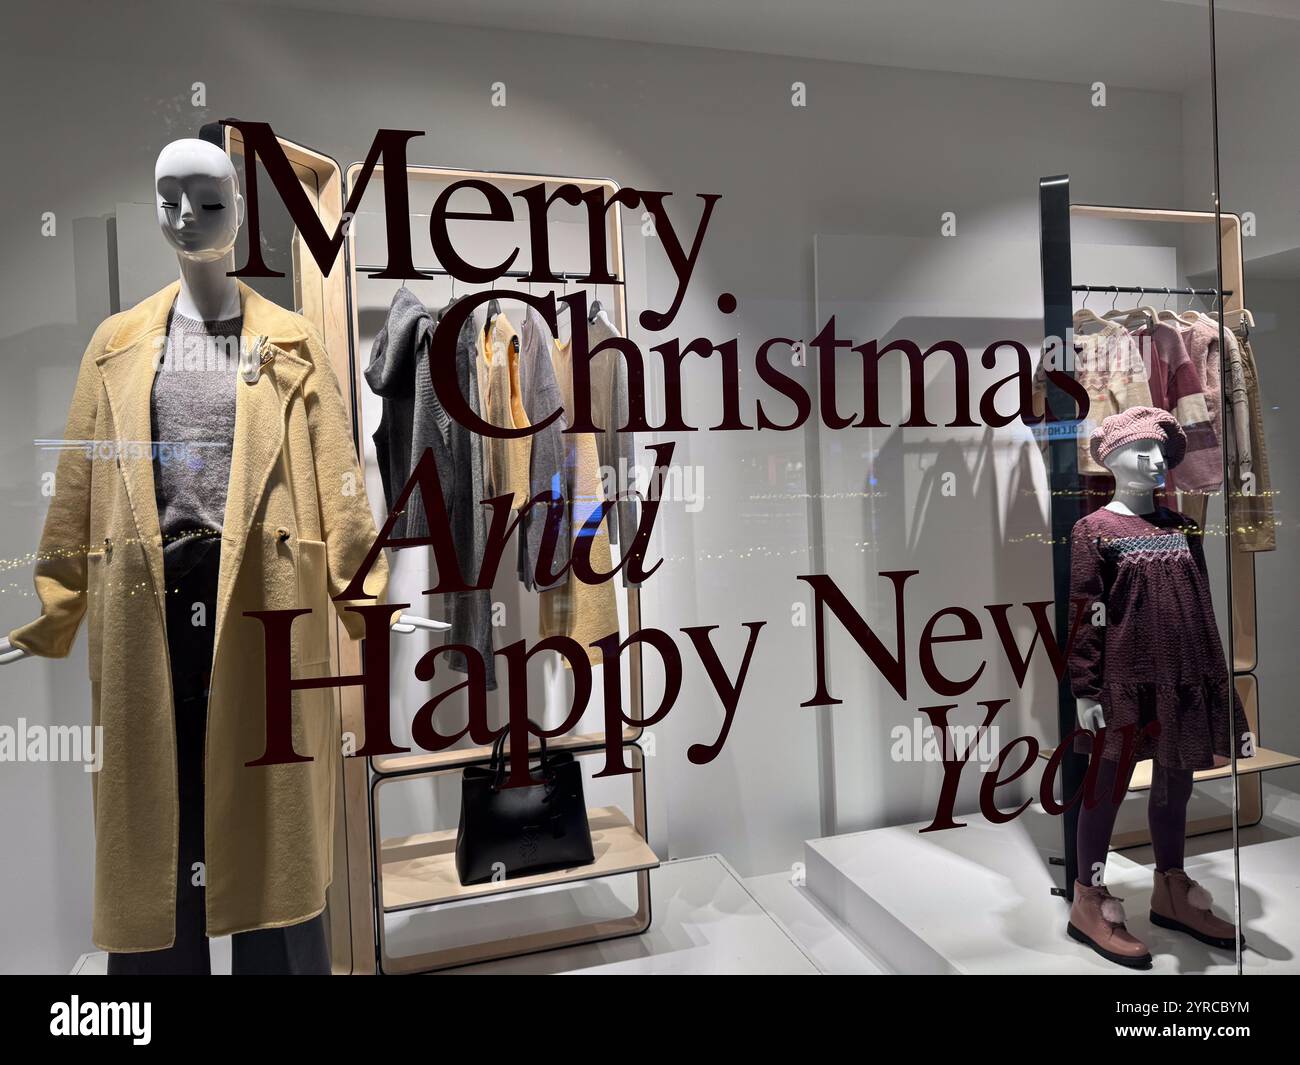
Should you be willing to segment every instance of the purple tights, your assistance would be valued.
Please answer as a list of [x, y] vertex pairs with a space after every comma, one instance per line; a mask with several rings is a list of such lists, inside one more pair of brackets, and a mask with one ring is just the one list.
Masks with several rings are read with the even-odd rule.
[[[1120, 764], [1117, 760], [1101, 759], [1098, 767], [1095, 791], [1100, 800], [1090, 810], [1085, 804], [1080, 809], [1076, 834], [1079, 883], [1096, 886], [1104, 882], [1104, 868], [1119, 807], [1115, 793]], [[1157, 872], [1183, 867], [1184, 856], [1186, 813], [1193, 786], [1192, 770], [1165, 769], [1156, 764], [1155, 772], [1165, 774], [1167, 801], [1159, 805], [1152, 796], [1148, 798], [1148, 821]], [[1133, 772], [1130, 762], [1120, 789], [1121, 802]]]

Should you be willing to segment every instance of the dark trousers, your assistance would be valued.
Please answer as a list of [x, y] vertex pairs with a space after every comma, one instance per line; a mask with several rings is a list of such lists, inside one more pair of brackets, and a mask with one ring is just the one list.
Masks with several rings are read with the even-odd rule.
[[[109, 975], [210, 975], [211, 967], [206, 925], [203, 867], [204, 843], [204, 754], [209, 681], [212, 661], [219, 538], [185, 540], [169, 544], [165, 556], [168, 643], [172, 666], [179, 796], [179, 839], [175, 945], [158, 951], [109, 954]], [[291, 926], [238, 933], [232, 937], [232, 970], [235, 975], [292, 975], [329, 974], [330, 964], [325, 914]], [[195, 603], [204, 605], [206, 626], [193, 625]]]

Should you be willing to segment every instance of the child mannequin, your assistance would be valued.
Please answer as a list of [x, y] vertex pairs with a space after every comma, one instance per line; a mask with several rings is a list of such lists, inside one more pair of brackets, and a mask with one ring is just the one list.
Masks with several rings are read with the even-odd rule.
[[1154, 769], [1148, 816], [1155, 859], [1151, 923], [1187, 934], [1212, 946], [1234, 949], [1235, 928], [1212, 913], [1210, 895], [1182, 871], [1187, 810], [1195, 770], [1227, 764], [1230, 736], [1239, 743], [1247, 729], [1236, 693], [1231, 694], [1232, 720], [1228, 714], [1230, 684], [1212, 610], [1200, 530], [1188, 517], [1156, 505], [1153, 494], [1186, 451], [1186, 440], [1175, 418], [1159, 408], [1136, 407], [1108, 417], [1091, 437], [1092, 456], [1115, 476], [1115, 495], [1105, 507], [1078, 522], [1072, 534], [1072, 599], [1085, 601], [1087, 610], [1069, 660], [1080, 728], [1087, 731], [1075, 745], [1096, 759], [1095, 803], [1081, 808], [1077, 837], [1080, 882], [1076, 883], [1067, 933], [1113, 962], [1135, 968], [1149, 967], [1152, 958], [1145, 944], [1127, 929], [1123, 908], [1104, 885], [1105, 863], [1114, 824], [1136, 760], [1152, 757]]

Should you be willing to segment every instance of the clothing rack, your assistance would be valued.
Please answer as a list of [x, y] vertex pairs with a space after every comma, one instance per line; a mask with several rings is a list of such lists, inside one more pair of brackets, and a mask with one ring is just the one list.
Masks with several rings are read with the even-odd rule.
[[1123, 286], [1107, 285], [1109, 286], [1075, 284], [1070, 286], [1073, 292], [1120, 294], [1182, 295], [1223, 298], [1233, 296], [1232, 290], [1222, 290], [1215, 288]]
[[[1213, 296], [1220, 297], [1223, 316], [1244, 310], [1244, 264], [1241, 217], [1227, 212], [1079, 204], [1071, 203], [1068, 175], [1040, 179], [1040, 245], [1045, 337], [1068, 336], [1073, 316], [1073, 292], [1095, 292]], [[1219, 289], [1076, 285], [1072, 283], [1071, 220], [1074, 215], [1094, 220], [1214, 226], [1220, 251]], [[1226, 560], [1226, 596], [1232, 609], [1226, 648], [1229, 672], [1256, 737], [1255, 754], [1248, 758], [1234, 755], [1232, 766], [1196, 772], [1198, 782], [1232, 777], [1235, 800], [1231, 814], [1201, 816], [1188, 821], [1186, 832], [1190, 836], [1257, 824], [1263, 817], [1262, 772], [1300, 763], [1300, 757], [1266, 749], [1260, 744], [1258, 684], [1254, 674], [1258, 659], [1254, 553], [1240, 550], [1230, 539]], [[1057, 433], [1049, 440], [1048, 471], [1050, 485], [1056, 634], [1063, 647], [1070, 627], [1070, 531], [1082, 514], [1076, 437]], [[1077, 802], [1063, 815], [1064, 855], [1051, 863], [1065, 867], [1065, 886], [1052, 892], [1070, 899], [1077, 874], [1075, 849], [1078, 807]], [[1059, 752], [1062, 797], [1077, 795], [1087, 764], [1087, 758], [1069, 749]], [[1058, 724], [1060, 741], [1076, 728], [1076, 708], [1068, 676], [1063, 673], [1058, 686]], [[1054, 417], [1067, 423], [1078, 419], [1073, 399], [1049, 380], [1047, 402]], [[1150, 843], [1149, 834], [1143, 829], [1113, 834], [1111, 846], [1118, 849]], [[1150, 786], [1140, 762], [1129, 790]], [[1225, 527], [1231, 528], [1231, 515], [1225, 512]]]
[[[370, 868], [370, 923], [377, 972], [394, 974], [424, 972], [538, 951], [641, 934], [651, 926], [650, 870], [660, 863], [649, 842], [646, 758], [638, 744], [642, 734], [643, 681], [640, 647], [634, 644], [626, 654], [629, 723], [617, 740], [635, 771], [627, 780], [628, 798], [587, 810], [598, 860], [588, 865], [477, 885], [461, 885], [454, 868], [455, 831], [430, 823], [414, 835], [389, 835], [385, 828], [383, 796], [404, 787], [455, 789], [455, 779], [467, 768], [489, 762], [492, 749], [474, 746], [380, 756], [369, 760], [367, 840], [363, 843]], [[508, 908], [508, 897], [540, 888], [563, 896], [564, 887], [609, 877], [607, 900], [589, 914], [577, 903], [575, 921], [549, 921], [543, 911], [520, 906], [508, 925], [485, 921], [465, 936], [389, 937], [394, 913], [418, 912], [421, 925], [451, 927], [460, 907], [482, 903]], [[558, 283], [612, 288], [607, 310], [615, 327], [626, 336], [628, 316], [620, 206], [605, 214], [605, 242], [615, 282], [587, 281], [591, 271], [549, 271]], [[527, 182], [568, 183], [612, 197], [620, 187], [610, 179], [562, 177], [407, 164], [405, 180], [440, 185], [469, 178], [501, 185]], [[347, 248], [352, 350], [360, 350], [359, 291], [373, 281], [397, 280], [366, 276], [388, 269], [360, 261], [379, 257], [376, 252], [358, 254], [358, 227], [350, 227]], [[554, 736], [547, 748], [570, 752], [577, 758], [601, 756], [607, 739], [603, 731]], [[630, 633], [641, 629], [639, 588], [625, 588], [625, 615], [620, 622]], [[444, 277], [455, 277], [440, 265], [413, 268], [407, 282]], [[353, 360], [353, 394], [364, 395], [360, 358]], [[356, 162], [346, 170], [345, 187], [354, 187], [364, 167]], [[505, 270], [498, 276], [522, 281], [531, 270]], [[491, 285], [465, 283], [466, 292], [482, 293]], [[360, 436], [370, 428], [359, 414]], [[375, 177], [383, 176], [382, 162], [372, 169]]]
[[[576, 273], [568, 272], [556, 273], [552, 271], [551, 276], [557, 280], [563, 282], [586, 280], [590, 276], [586, 273]], [[384, 265], [370, 264], [357, 264], [354, 269], [358, 273], [374, 274], [383, 272], [388, 268]], [[426, 267], [416, 266], [415, 270], [417, 274], [423, 273], [438, 276], [453, 276], [450, 272], [441, 266], [433, 267]], [[501, 273], [497, 277], [518, 278], [528, 278], [532, 271], [516, 270], [509, 270]], [[403, 281], [422, 280], [414, 275]]]

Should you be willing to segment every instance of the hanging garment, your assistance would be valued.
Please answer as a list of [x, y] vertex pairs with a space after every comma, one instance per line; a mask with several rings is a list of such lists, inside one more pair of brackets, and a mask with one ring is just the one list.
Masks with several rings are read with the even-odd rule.
[[[519, 429], [528, 428], [530, 424], [523, 405], [519, 366], [520, 337], [504, 314], [498, 313], [487, 327], [476, 331], [478, 380], [485, 421], [499, 427]], [[510, 494], [514, 510], [523, 507], [529, 500], [531, 448], [531, 435], [511, 439], [489, 436], [484, 439], [487, 498]]]
[[1178, 470], [1172, 486], [1182, 491], [1207, 493], [1219, 491], [1223, 485], [1223, 470], [1221, 446], [1222, 420], [1221, 376], [1218, 325], [1198, 315], [1194, 320], [1174, 319], [1169, 324], [1176, 326], [1189, 358], [1201, 382], [1210, 428], [1210, 437], [1203, 436], [1199, 450], [1189, 435], [1189, 460], [1194, 449], [1203, 452], [1201, 458], [1185, 465]]
[[[1147, 369], [1138, 346], [1129, 332], [1118, 324], [1110, 323], [1096, 333], [1073, 332], [1074, 376], [1089, 396], [1089, 408], [1074, 428], [1076, 438], [1078, 473], [1083, 476], [1111, 476], [1091, 456], [1089, 446], [1090, 433], [1108, 416], [1135, 406], [1151, 406], [1152, 402]], [[1047, 367], [1041, 360], [1033, 379], [1037, 414], [1047, 410]], [[1045, 433], [1040, 441], [1045, 450], [1050, 442]]]
[[[443, 490], [444, 503], [450, 506], [451, 490], [455, 477], [449, 447], [450, 420], [433, 390], [429, 365], [429, 353], [433, 327], [432, 316], [415, 294], [402, 285], [393, 298], [385, 324], [373, 341], [370, 363], [363, 374], [372, 391], [383, 399], [381, 421], [373, 436], [388, 512], [408, 481], [416, 463], [427, 448], [432, 448]], [[416, 486], [407, 500], [403, 512], [389, 533], [392, 538], [428, 536], [429, 531], [426, 512]]]
[[1198, 314], [1194, 319], [1179, 318], [1175, 320], [1193, 364], [1204, 385], [1207, 408], [1211, 422], [1217, 436], [1221, 425], [1221, 408], [1219, 334], [1218, 324]]
[[[341, 752], [338, 715], [328, 688], [296, 690], [292, 695], [295, 749], [311, 762], [248, 767], [264, 754], [266, 741], [265, 627], [246, 611], [310, 608], [291, 628], [292, 676], [299, 679], [327, 674], [335, 615], [353, 640], [364, 636], [363, 617], [330, 600], [348, 586], [377, 537], [342, 394], [323, 344], [309, 323], [239, 283], [244, 342], [260, 354], [253, 381], [240, 377], [215, 606], [214, 647], [204, 758], [205, 926], [210, 937], [304, 922], [322, 911], [333, 872], [334, 794]], [[98, 327], [82, 360], [64, 436], [85, 446], [62, 451], [34, 572], [42, 616], [10, 633], [11, 643], [35, 655], [66, 657], [84, 616], [87, 620], [93, 721], [102, 727], [103, 768], [93, 778], [96, 841], [93, 940], [101, 950], [124, 952], [167, 948], [176, 938], [178, 803], [172, 686], [168, 666], [164, 564], [149, 445], [156, 351], [180, 286], [178, 281]], [[381, 554], [365, 581], [368, 595], [383, 597], [388, 567]], [[357, 486], [351, 495], [337, 489], [349, 480]]]
[[[453, 541], [464, 584], [471, 585], [477, 582], [487, 541], [488, 509], [482, 501], [489, 498], [485, 478], [484, 437], [453, 419], [449, 429], [449, 448], [455, 477], [449, 513]], [[444, 643], [474, 646], [483, 660], [488, 691], [497, 689], [491, 618], [491, 588], [444, 594], [444, 610], [451, 627], [446, 633]], [[481, 323], [471, 314], [462, 327], [456, 343], [456, 374], [468, 406], [475, 416], [482, 416], [479, 388], [477, 336], [481, 333]], [[464, 656], [455, 651], [447, 656], [450, 668], [462, 673], [469, 671]]]
[[[630, 482], [635, 461], [635, 437], [633, 433], [620, 431], [627, 423], [629, 415], [628, 379], [626, 362], [617, 348], [611, 346], [599, 351], [590, 362], [592, 423], [604, 429], [596, 437], [601, 477], [605, 498], [618, 501], [609, 515], [609, 539], [612, 544], [622, 545], [625, 552], [632, 540], [637, 526], [637, 499]], [[587, 326], [588, 352], [620, 335], [603, 314]]]
[[[595, 433], [563, 433], [566, 448], [565, 467], [565, 501], [570, 510], [570, 528], [574, 552], [579, 551], [578, 538], [589, 538], [591, 566], [598, 573], [610, 572], [613, 566], [608, 533], [608, 513], [595, 525], [593, 520], [603, 507], [612, 511], [605, 498], [601, 483], [599, 450]], [[588, 648], [589, 662], [599, 665], [604, 659], [598, 650], [590, 647], [591, 642], [620, 630], [616, 598], [612, 579], [593, 585], [580, 581], [570, 570], [565, 585], [541, 592], [539, 625], [542, 637], [566, 634]], [[553, 343], [554, 369], [566, 413], [565, 428], [573, 421], [568, 412], [573, 412], [571, 346]]]
[[1252, 451], [1250, 435], [1250, 404], [1240, 343], [1236, 335], [1230, 328], [1224, 334], [1226, 345], [1226, 359], [1228, 378], [1225, 388], [1226, 398], [1232, 417], [1232, 431], [1229, 446], [1229, 460], [1232, 465], [1248, 471], [1252, 468]]
[[1188, 351], [1185, 341], [1187, 330], [1163, 321], [1150, 328], [1139, 331], [1135, 336], [1146, 352], [1151, 368], [1149, 382], [1153, 405], [1169, 412], [1178, 421], [1187, 439], [1187, 453], [1177, 469], [1168, 473], [1164, 490], [1170, 497], [1174, 490], [1203, 493], [1216, 491], [1222, 486], [1222, 460], [1219, 437], [1211, 417], [1202, 373]]
[[[1143, 736], [1136, 746], [1136, 759], [1151, 758], [1168, 770], [1199, 770], [1227, 764], [1232, 744], [1240, 750], [1249, 727], [1228, 671], [1214, 615], [1200, 527], [1185, 515], [1163, 508], [1142, 517], [1102, 508], [1075, 523], [1071, 546], [1071, 599], [1085, 604], [1068, 662], [1073, 696], [1100, 700], [1107, 728], [1102, 758], [1121, 758], [1121, 726], [1160, 722], [1159, 737]], [[1091, 623], [1091, 611], [1098, 602], [1105, 607], [1105, 625]], [[1086, 734], [1076, 739], [1076, 751], [1088, 753], [1095, 737]]]
[[[524, 411], [530, 424], [536, 425], [561, 408], [563, 403], [551, 358], [553, 339], [549, 328], [538, 311], [529, 306], [520, 331], [519, 373]], [[532, 434], [530, 454], [529, 499], [550, 492], [557, 500], [555, 507], [561, 518], [550, 571], [557, 574], [568, 561], [570, 545], [570, 508], [563, 504], [565, 455], [562, 416]], [[535, 571], [547, 522], [547, 509], [539, 505], [526, 513], [523, 528], [518, 535], [518, 566], [520, 579], [528, 590], [556, 585], [562, 577], [539, 586], [535, 582]]]
[[1231, 361], [1240, 371], [1239, 379], [1234, 375], [1232, 402], [1238, 448], [1234, 469], [1233, 495], [1231, 502], [1234, 545], [1242, 550], [1254, 552], [1274, 550], [1276, 546], [1276, 519], [1264, 431], [1261, 388], [1252, 345], [1244, 331], [1239, 335], [1230, 331], [1226, 335]]

